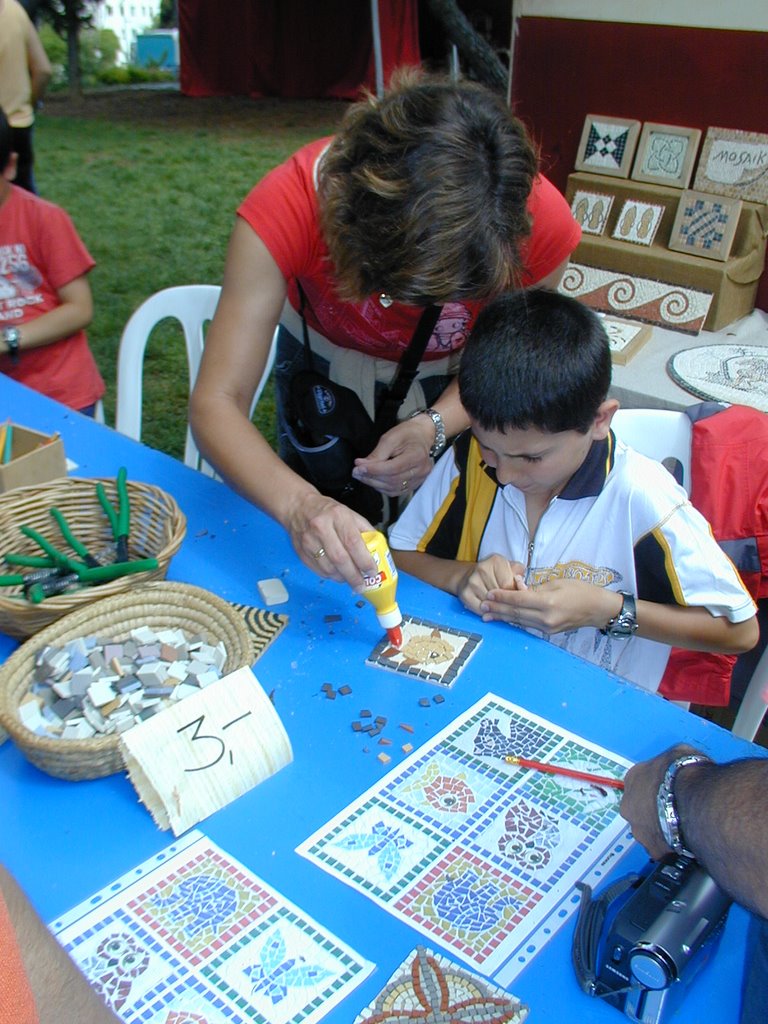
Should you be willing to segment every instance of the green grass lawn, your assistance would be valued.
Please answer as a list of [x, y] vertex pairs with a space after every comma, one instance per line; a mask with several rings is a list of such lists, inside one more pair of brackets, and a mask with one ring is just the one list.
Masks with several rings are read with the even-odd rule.
[[[40, 194], [66, 208], [97, 264], [90, 277], [96, 312], [87, 336], [106, 383], [105, 409], [107, 423], [114, 423], [116, 358], [122, 329], [134, 309], [150, 294], [174, 284], [221, 282], [227, 243], [238, 203], [262, 176], [301, 145], [336, 129], [344, 104], [279, 101], [207, 101], [145, 93], [134, 104], [126, 93], [116, 109], [100, 100], [96, 117], [88, 102], [72, 110], [54, 101], [39, 115], [36, 130], [36, 176]], [[175, 456], [182, 457], [188, 394], [186, 357], [179, 327], [167, 320], [153, 332], [145, 360], [142, 440]], [[272, 389], [266, 389], [254, 419], [274, 444], [274, 407]]]

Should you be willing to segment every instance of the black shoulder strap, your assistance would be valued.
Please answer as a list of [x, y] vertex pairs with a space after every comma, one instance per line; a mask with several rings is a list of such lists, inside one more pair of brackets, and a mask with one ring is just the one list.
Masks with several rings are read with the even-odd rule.
[[390, 385], [382, 396], [376, 416], [376, 425], [380, 435], [396, 423], [398, 411], [409, 390], [411, 385], [417, 374], [422, 357], [442, 311], [442, 306], [431, 305], [424, 308], [408, 347], [400, 359], [396, 373]]

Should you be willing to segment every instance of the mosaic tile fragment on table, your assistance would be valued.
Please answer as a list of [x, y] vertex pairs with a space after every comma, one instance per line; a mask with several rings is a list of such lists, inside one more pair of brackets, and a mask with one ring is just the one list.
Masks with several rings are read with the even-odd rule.
[[403, 1024], [407, 1021], [427, 1021], [431, 1024], [455, 1024], [459, 1021], [475, 1024], [521, 1024], [528, 1016], [529, 1008], [505, 990], [428, 948], [419, 946], [409, 954], [370, 1005], [355, 1018], [354, 1024]]
[[386, 636], [376, 645], [366, 660], [367, 664], [415, 677], [423, 681], [433, 683], [447, 688], [451, 687], [483, 639], [479, 634], [464, 631], [405, 614], [401, 625], [403, 640], [399, 648], [393, 646]]
[[127, 1024], [170, 1024], [187, 1020], [215, 1024], [314, 1024], [372, 972], [373, 966], [200, 833], [193, 831], [52, 923], [51, 930], [112, 1009]]
[[570, 207], [573, 215], [585, 233], [597, 235], [603, 234], [614, 199], [612, 195], [581, 190], [576, 190]]
[[597, 311], [631, 318], [686, 333], [697, 334], [703, 327], [713, 298], [712, 293], [620, 272], [571, 262], [567, 267], [559, 286], [559, 292], [576, 298]]
[[371, 900], [502, 985], [506, 986], [577, 908], [576, 880], [583, 879], [592, 885], [629, 845], [625, 823], [617, 812], [621, 792], [564, 777], [514, 768], [503, 760], [509, 754], [562, 764], [600, 775], [623, 776], [630, 762], [492, 694], [485, 696], [297, 847], [298, 853], [366, 895]]
[[623, 203], [613, 233], [613, 238], [624, 241], [647, 246], [651, 245], [661, 222], [665, 209], [664, 205], [650, 203], [630, 198]]

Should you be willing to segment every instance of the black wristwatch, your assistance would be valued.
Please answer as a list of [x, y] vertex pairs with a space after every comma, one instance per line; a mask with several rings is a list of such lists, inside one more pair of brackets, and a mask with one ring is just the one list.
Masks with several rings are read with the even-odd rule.
[[679, 854], [691, 857], [695, 856], [685, 846], [681, 830], [680, 822], [675, 799], [674, 785], [677, 774], [682, 767], [699, 763], [711, 763], [711, 759], [704, 754], [691, 754], [682, 756], [671, 762], [666, 771], [657, 795], [657, 809], [660, 828], [665, 841], [669, 847]]
[[2, 337], [7, 347], [11, 362], [15, 365], [19, 362], [20, 342], [20, 332], [18, 328], [14, 327], [6, 327], [2, 329]]
[[623, 600], [621, 609], [617, 615], [609, 620], [607, 624], [599, 631], [604, 635], [619, 639], [626, 639], [630, 637], [637, 631], [638, 627], [636, 616], [636, 601], [633, 594], [622, 591], [618, 591], [622, 596]]

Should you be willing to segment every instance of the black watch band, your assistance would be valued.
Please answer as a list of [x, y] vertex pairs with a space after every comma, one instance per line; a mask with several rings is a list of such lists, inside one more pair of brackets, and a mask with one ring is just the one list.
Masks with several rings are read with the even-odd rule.
[[603, 634], [618, 639], [629, 639], [638, 629], [636, 614], [636, 599], [632, 593], [619, 591], [622, 596], [622, 606], [618, 614], [609, 620], [605, 627], [599, 630]]

